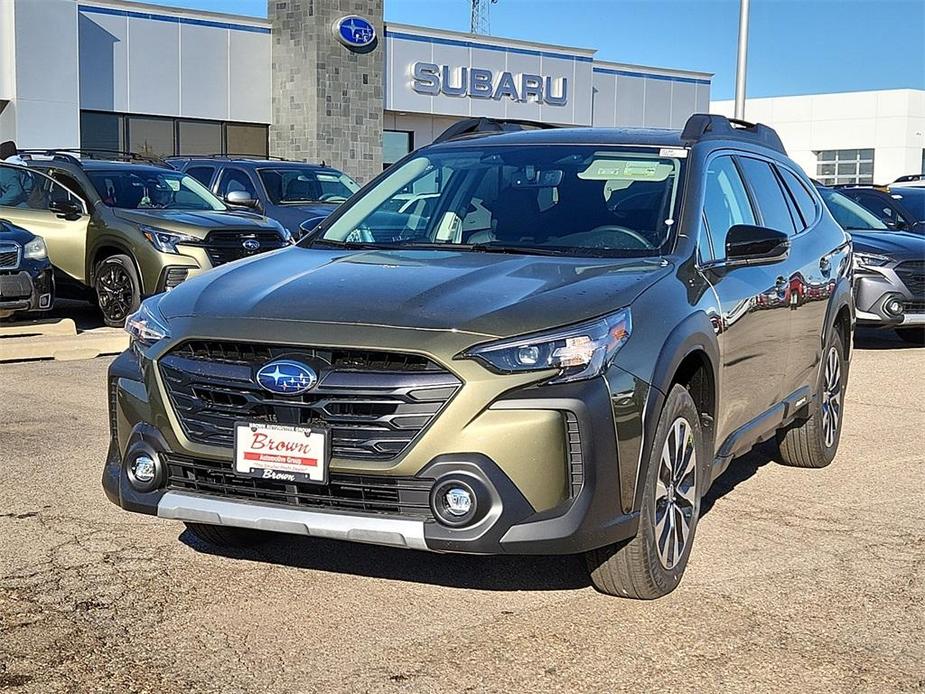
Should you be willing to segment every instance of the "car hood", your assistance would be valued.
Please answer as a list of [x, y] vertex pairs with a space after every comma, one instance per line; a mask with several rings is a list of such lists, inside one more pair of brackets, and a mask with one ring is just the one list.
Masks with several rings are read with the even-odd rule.
[[874, 253], [891, 257], [900, 258], [914, 257], [919, 258], [925, 258], [925, 236], [915, 233], [884, 231], [866, 232], [849, 230], [853, 243], [855, 252]]
[[300, 225], [309, 220], [313, 220], [318, 223], [329, 215], [337, 208], [337, 204], [327, 203], [311, 203], [296, 205], [277, 205], [267, 208], [267, 214], [278, 221], [296, 237], [301, 235]]
[[600, 259], [491, 254], [461, 251], [381, 250], [344, 252], [293, 247], [229, 265], [185, 282], [165, 296], [159, 308], [166, 319], [189, 315], [247, 319], [267, 319], [462, 331], [488, 336], [505, 337], [568, 324], [611, 312], [631, 303], [645, 288], [672, 270], [670, 264], [660, 259]]
[[115, 216], [132, 223], [155, 226], [178, 232], [201, 236], [212, 230], [226, 228], [262, 230], [260, 229], [277, 229], [276, 224], [262, 216], [248, 212], [230, 211], [203, 211], [156, 209], [134, 210], [122, 209], [114, 209]]
[[0, 219], [0, 242], [12, 241], [23, 245], [31, 241], [36, 237], [33, 233], [6, 220]]

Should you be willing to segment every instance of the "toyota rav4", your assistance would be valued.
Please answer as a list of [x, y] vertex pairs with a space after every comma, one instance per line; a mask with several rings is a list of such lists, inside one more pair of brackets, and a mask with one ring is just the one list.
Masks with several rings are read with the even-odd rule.
[[[676, 588], [688, 562], [706, 490], [731, 461], [758, 442], [776, 438], [783, 463], [816, 469], [830, 464], [839, 445], [853, 324], [851, 240], [831, 216], [806, 175], [787, 157], [774, 130], [717, 116], [694, 115], [682, 130], [530, 129], [522, 123], [467, 120], [390, 168], [295, 246], [227, 266], [146, 301], [127, 323], [132, 346], [112, 364], [109, 377], [111, 436], [102, 482], [110, 500], [128, 510], [182, 521], [203, 541], [226, 545], [260, 542], [273, 531], [434, 551], [482, 554], [585, 553], [594, 586], [607, 594], [655, 599]], [[409, 196], [429, 196], [426, 207], [394, 203]]]

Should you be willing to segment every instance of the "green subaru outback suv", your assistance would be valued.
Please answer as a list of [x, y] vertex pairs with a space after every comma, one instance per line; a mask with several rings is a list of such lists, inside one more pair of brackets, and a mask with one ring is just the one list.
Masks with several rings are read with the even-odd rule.
[[434, 551], [483, 554], [585, 553], [596, 588], [617, 595], [652, 599], [677, 587], [691, 553], [704, 495], [730, 462], [758, 442], [776, 438], [781, 462], [814, 469], [830, 464], [839, 446], [853, 322], [851, 243], [771, 128], [704, 115], [692, 117], [683, 131], [578, 129], [506, 132], [507, 124], [466, 123], [395, 164], [293, 247], [218, 269], [148, 301], [127, 322], [132, 347], [110, 365], [111, 436], [102, 481], [109, 499], [128, 510], [183, 521], [197, 537], [217, 544], [253, 543], [282, 532]]
[[292, 236], [277, 222], [247, 211], [232, 211], [196, 180], [160, 162], [126, 154], [89, 151], [31, 150], [22, 153], [28, 167], [15, 167], [19, 188], [0, 202], [0, 216], [43, 236], [55, 269], [59, 295], [96, 300], [107, 324], [120, 327], [145, 297], [170, 289], [187, 279], [230, 261], [290, 245]]

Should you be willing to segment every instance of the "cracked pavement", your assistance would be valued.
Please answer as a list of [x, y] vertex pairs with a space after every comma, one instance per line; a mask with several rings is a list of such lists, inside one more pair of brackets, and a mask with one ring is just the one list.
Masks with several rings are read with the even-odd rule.
[[791, 470], [773, 462], [773, 450], [765, 446], [737, 460], [708, 496], [688, 571], [678, 591], [656, 602], [634, 602], [601, 596], [590, 589], [581, 560], [574, 557], [481, 557], [447, 556], [284, 536], [259, 550], [222, 553], [195, 542], [178, 523], [122, 512], [106, 500], [99, 483], [107, 439], [105, 372], [109, 360], [0, 364], [0, 691], [31, 693], [82, 692], [244, 693], [257, 692], [362, 692], [839, 691], [850, 692], [925, 691], [925, 349], [907, 348], [884, 333], [862, 333], [852, 363], [840, 453], [827, 470]]

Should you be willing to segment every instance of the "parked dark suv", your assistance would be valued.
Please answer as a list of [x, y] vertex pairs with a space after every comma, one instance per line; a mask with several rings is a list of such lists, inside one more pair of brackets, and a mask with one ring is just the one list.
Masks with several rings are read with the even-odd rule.
[[88, 150], [31, 150], [24, 152], [29, 171], [47, 174], [75, 199], [53, 200], [54, 214], [49, 215], [48, 195], [35, 202], [0, 207], [0, 213], [28, 228], [42, 217], [42, 225], [35, 230], [45, 238], [62, 295], [96, 300], [107, 325], [122, 326], [127, 315], [136, 310], [142, 298], [173, 288], [184, 280], [224, 263], [290, 245], [292, 236], [277, 222], [246, 211], [232, 211], [194, 179], [159, 161], [134, 154]]
[[359, 189], [359, 185], [347, 175], [329, 166], [277, 159], [266, 159], [236, 155], [212, 155], [205, 157], [172, 157], [167, 159], [172, 165], [194, 177], [229, 205], [250, 208], [278, 221], [297, 239], [314, 227]]
[[[706, 490], [731, 461], [760, 441], [777, 438], [784, 463], [815, 469], [830, 464], [839, 445], [853, 323], [850, 239], [832, 218], [811, 183], [785, 153], [773, 129], [696, 114], [681, 132], [664, 130], [540, 129], [482, 120], [466, 123], [398, 162], [362, 194], [346, 202], [296, 247], [217, 270], [145, 303], [127, 323], [132, 345], [110, 369], [111, 439], [102, 482], [110, 500], [128, 510], [181, 520], [202, 540], [222, 544], [257, 542], [275, 531], [443, 552], [490, 553], [586, 553], [594, 586], [608, 594], [655, 598], [675, 589], [687, 563]], [[435, 194], [427, 214], [408, 213], [398, 227], [393, 196]]]

